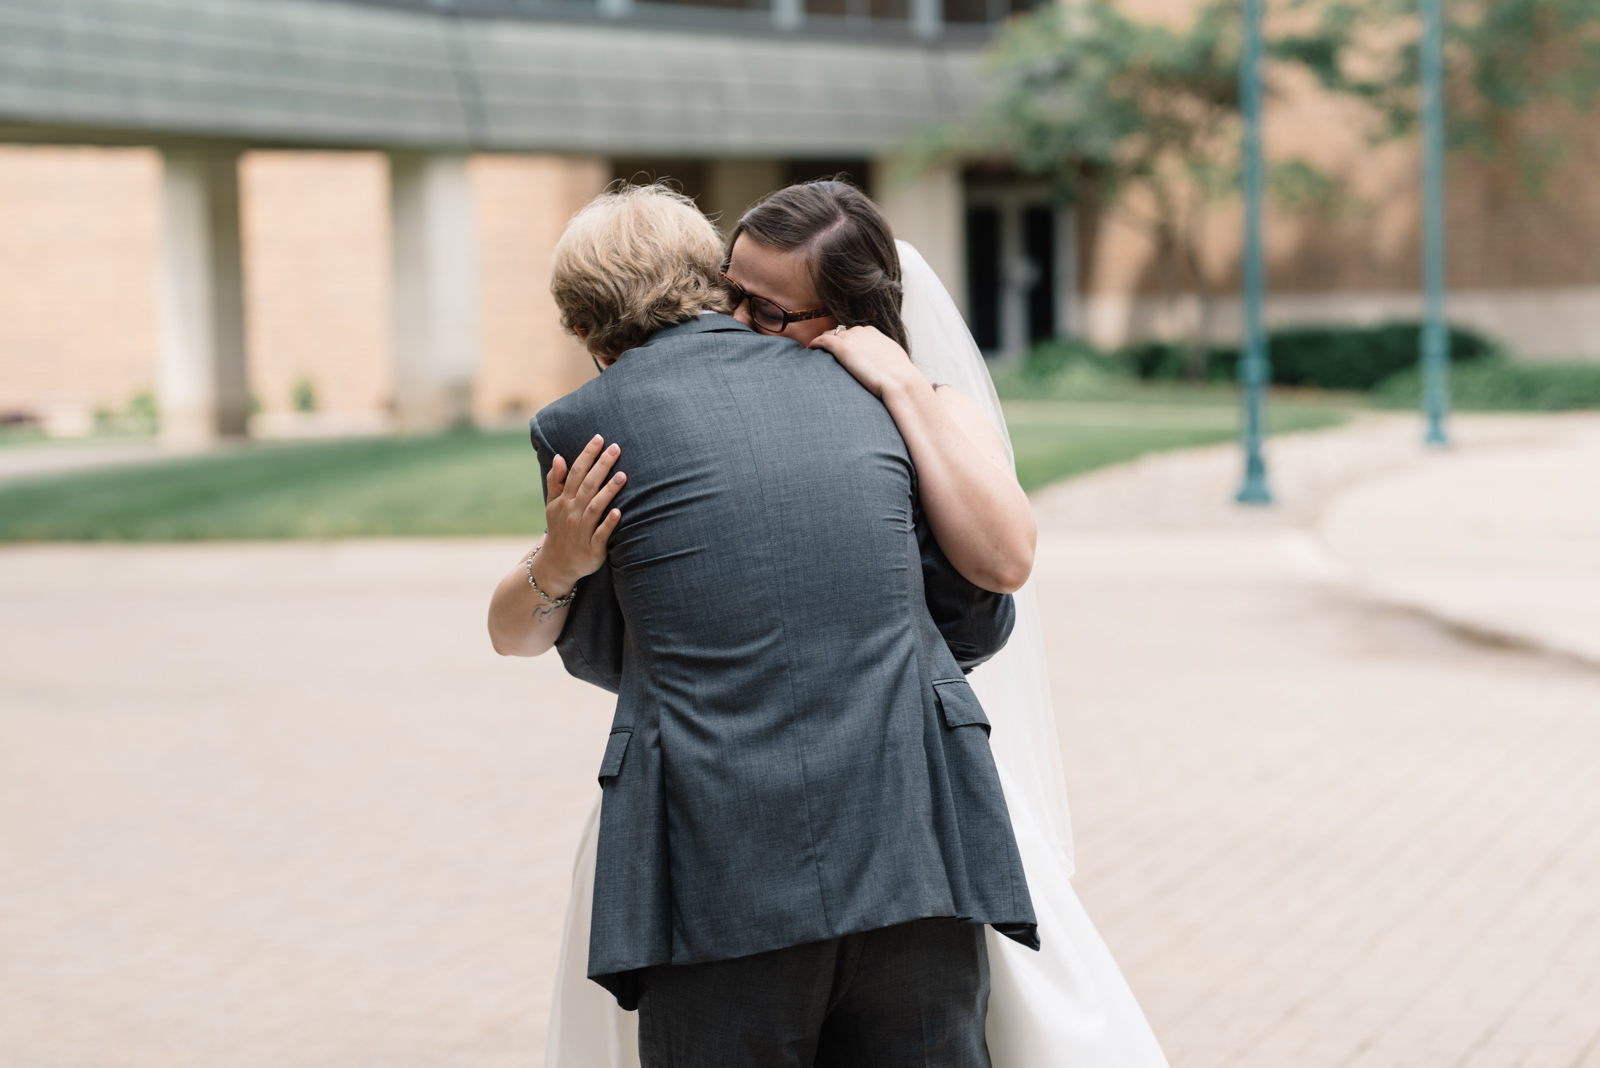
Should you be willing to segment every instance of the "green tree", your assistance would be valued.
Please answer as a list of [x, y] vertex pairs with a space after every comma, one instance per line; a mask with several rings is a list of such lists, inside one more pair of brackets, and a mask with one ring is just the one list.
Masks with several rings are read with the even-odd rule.
[[[1445, 4], [1445, 76], [1447, 145], [1514, 170], [1531, 193], [1539, 194], [1549, 173], [1565, 158], [1565, 131], [1537, 128], [1521, 120], [1531, 106], [1561, 104], [1574, 111], [1586, 108], [1600, 95], [1600, 0], [1480, 0], [1471, 4]], [[1414, 0], [1321, 0], [1313, 30], [1281, 40], [1278, 49], [1313, 70], [1326, 87], [1370, 102], [1382, 120], [1380, 137], [1413, 136], [1419, 122], [1420, 25]]]
[[[989, 54], [994, 92], [962, 147], [969, 153], [1002, 159], [1023, 173], [1050, 177], [1061, 204], [1087, 201], [1146, 231], [1154, 246], [1163, 289], [1170, 304], [1184, 293], [1195, 298], [1200, 314], [1184, 344], [1190, 377], [1202, 379], [1216, 293], [1201, 263], [1202, 240], [1211, 209], [1239, 189], [1239, 72], [1242, 15], [1237, 0], [1206, 0], [1185, 27], [1139, 21], [1101, 0], [1067, 7], [1051, 4], [1007, 26]], [[1278, 197], [1299, 202], [1331, 194], [1331, 182], [1305, 161], [1291, 160], [1274, 163], [1268, 177]], [[1295, 40], [1300, 53], [1308, 49], [1310, 38]]]

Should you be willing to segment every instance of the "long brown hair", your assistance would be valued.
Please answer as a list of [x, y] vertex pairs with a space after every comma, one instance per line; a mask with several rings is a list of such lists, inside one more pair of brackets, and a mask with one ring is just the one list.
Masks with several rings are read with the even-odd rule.
[[875, 204], [857, 188], [841, 180], [818, 180], [778, 190], [744, 214], [728, 241], [728, 256], [741, 233], [779, 252], [799, 251], [808, 261], [815, 291], [834, 318], [844, 326], [873, 325], [909, 351], [909, 342], [901, 316], [902, 291], [900, 262], [890, 227]]

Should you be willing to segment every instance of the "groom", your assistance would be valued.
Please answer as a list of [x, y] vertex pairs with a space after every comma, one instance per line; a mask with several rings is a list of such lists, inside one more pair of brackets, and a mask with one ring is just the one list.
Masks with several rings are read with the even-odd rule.
[[629, 1009], [638, 1007], [640, 1055], [644, 1066], [988, 1066], [983, 1027], [989, 988], [983, 924], [1037, 947], [1032, 907], [990, 750], [986, 717], [962, 673], [1003, 647], [1013, 619], [1011, 600], [968, 584], [945, 561], [918, 510], [915, 471], [887, 410], [828, 355], [752, 330], [724, 314], [717, 235], [690, 201], [657, 186], [605, 194], [576, 216], [557, 249], [552, 286], [564, 319], [607, 370], [535, 416], [530, 432], [547, 480], [556, 456], [575, 458], [596, 433], [625, 447], [627, 475], [605, 565], [581, 583], [556, 647], [571, 673], [619, 694], [600, 773], [603, 795], [588, 973]]

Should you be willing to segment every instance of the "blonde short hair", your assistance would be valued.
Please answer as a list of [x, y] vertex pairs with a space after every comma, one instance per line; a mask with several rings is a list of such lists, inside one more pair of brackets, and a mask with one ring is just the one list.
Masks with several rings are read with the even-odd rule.
[[723, 311], [728, 307], [728, 294], [719, 281], [724, 251], [717, 231], [688, 197], [660, 184], [613, 187], [592, 201], [573, 218], [558, 243], [553, 257], [551, 289], [566, 329], [584, 328], [586, 345], [598, 355], [615, 358], [663, 328], [690, 320], [704, 309]]

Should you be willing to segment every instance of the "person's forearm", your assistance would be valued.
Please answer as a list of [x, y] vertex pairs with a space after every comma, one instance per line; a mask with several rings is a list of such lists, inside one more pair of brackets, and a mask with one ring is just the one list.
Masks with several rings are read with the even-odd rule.
[[919, 375], [885, 388], [883, 399], [906, 443], [917, 472], [921, 504], [930, 526], [952, 566], [976, 586], [999, 593], [1009, 593], [1023, 585], [1032, 569], [1036, 530], [1028, 500], [1011, 471], [973, 445], [926, 380]]
[[[529, 585], [525, 558], [499, 582], [491, 601], [488, 619], [488, 627], [493, 647], [499, 655], [536, 657], [549, 650], [560, 636], [568, 611], [568, 606], [552, 607]], [[551, 573], [537, 556], [533, 565], [534, 577], [543, 591], [552, 599], [558, 599], [571, 591], [576, 582]]]

